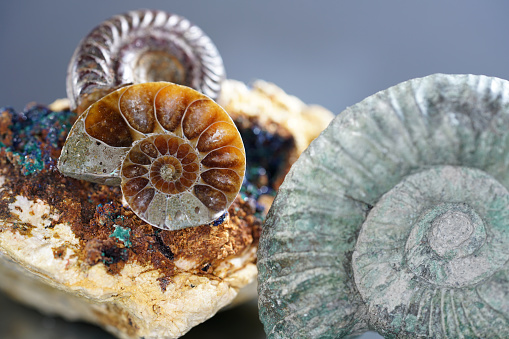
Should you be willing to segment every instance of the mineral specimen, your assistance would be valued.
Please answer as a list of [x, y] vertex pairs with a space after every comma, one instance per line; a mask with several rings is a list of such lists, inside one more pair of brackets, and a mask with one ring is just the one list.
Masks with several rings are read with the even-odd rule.
[[[59, 315], [71, 320], [83, 320], [97, 324], [121, 338], [175, 338], [214, 315], [218, 310], [232, 302], [242, 288], [255, 279], [256, 249], [261, 225], [275, 192], [274, 182], [281, 181], [292, 160], [284, 155], [271, 162], [269, 149], [276, 154], [299, 154], [294, 140], [308, 134], [309, 142], [319, 134], [290, 133], [287, 122], [304, 120], [300, 126], [307, 129], [309, 123], [304, 117], [308, 115], [319, 116], [313, 126], [319, 131], [332, 119], [332, 114], [322, 108], [311, 108], [280, 91], [275, 96], [262, 94], [277, 88], [270, 84], [257, 83], [255, 90], [248, 90], [244, 84], [226, 80], [225, 85], [234, 96], [223, 93], [222, 98], [241, 133], [250, 133], [245, 149], [267, 156], [247, 158], [247, 169], [241, 192], [226, 213], [209, 225], [175, 231], [167, 231], [152, 227], [141, 220], [123, 203], [120, 188], [101, 185], [62, 176], [56, 168], [56, 160], [69, 130], [77, 117], [59, 101], [58, 112], [37, 105], [19, 113], [11, 109], [1, 109], [0, 117], [0, 288], [13, 297], [46, 313]], [[274, 119], [268, 121], [266, 112], [247, 114], [240, 107], [266, 107]], [[270, 162], [274, 167], [264, 168]], [[295, 105], [281, 105], [290, 102]]]

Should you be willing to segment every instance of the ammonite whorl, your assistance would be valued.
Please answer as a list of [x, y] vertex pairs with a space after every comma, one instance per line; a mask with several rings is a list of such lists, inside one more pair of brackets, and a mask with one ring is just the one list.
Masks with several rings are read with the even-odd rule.
[[173, 230], [191, 226], [197, 226], [213, 221], [226, 212], [240, 190], [245, 171], [245, 153], [242, 139], [230, 116], [210, 98], [190, 88], [166, 82], [153, 82], [123, 87], [109, 94], [90, 106], [78, 119], [69, 134], [58, 162], [58, 168], [64, 175], [110, 185], [121, 185], [124, 197], [137, 215], [148, 223], [161, 228]]
[[219, 95], [221, 84], [225, 77], [225, 73], [221, 57], [212, 41], [201, 29], [180, 16], [156, 10], [137, 10], [113, 17], [105, 21], [95, 28], [80, 42], [70, 61], [67, 77], [67, 95], [71, 102], [71, 108], [81, 113], [91, 104], [120, 86], [129, 84], [159, 81], [167, 81], [191, 87], [215, 100]]
[[389, 337], [472, 338], [509, 338], [509, 81], [484, 76], [440, 74], [405, 82], [374, 95], [342, 112], [299, 158], [281, 186], [263, 229], [258, 255], [260, 316], [269, 338], [336, 338], [373, 330]]

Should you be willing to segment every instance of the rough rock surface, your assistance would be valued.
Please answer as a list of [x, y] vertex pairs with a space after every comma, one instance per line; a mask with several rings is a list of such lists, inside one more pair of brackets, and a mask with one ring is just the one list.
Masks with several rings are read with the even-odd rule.
[[299, 158], [282, 184], [262, 230], [258, 255], [260, 316], [269, 338], [341, 338], [373, 330], [389, 338], [509, 338], [509, 158], [509, 81], [485, 76], [436, 74], [423, 78], [410, 80], [375, 94], [339, 114]]
[[[256, 250], [262, 221], [275, 193], [275, 183], [281, 182], [292, 160], [286, 153], [298, 154], [296, 137], [283, 122], [301, 114], [308, 107], [302, 104], [273, 111], [275, 122], [268, 123], [252, 114], [247, 118], [244, 112], [236, 109], [239, 100], [246, 108], [260, 101], [297, 102], [280, 90], [277, 94], [260, 96], [239, 83], [228, 81], [224, 84], [236, 94], [233, 98], [224, 93], [223, 100], [231, 106], [226, 108], [243, 132], [249, 134], [245, 142], [247, 154], [252, 150], [257, 156], [248, 157], [248, 169], [242, 190], [226, 215], [212, 224], [178, 231], [164, 231], [151, 227], [136, 217], [122, 202], [120, 188], [99, 185], [64, 177], [56, 169], [55, 163], [68, 130], [76, 117], [61, 102], [51, 107], [63, 111], [57, 112], [36, 105], [19, 114], [7, 108], [0, 112], [0, 287], [14, 298], [46, 313], [59, 315], [71, 320], [83, 320], [95, 323], [121, 338], [172, 338], [181, 336], [194, 326], [213, 316], [218, 310], [232, 302], [241, 288], [253, 281], [256, 275]], [[318, 133], [308, 136], [308, 143], [321, 131], [332, 117], [328, 111], [318, 109], [322, 118], [316, 121]], [[267, 162], [270, 152], [281, 155]], [[288, 115], [286, 119], [276, 118], [282, 112]], [[261, 88], [276, 88], [265, 83]], [[249, 119], [250, 125], [241, 123]]]

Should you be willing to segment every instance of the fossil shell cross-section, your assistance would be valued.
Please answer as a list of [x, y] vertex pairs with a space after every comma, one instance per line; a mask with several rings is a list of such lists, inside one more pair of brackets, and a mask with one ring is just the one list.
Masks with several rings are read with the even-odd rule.
[[108, 185], [121, 185], [124, 196], [135, 213], [145, 221], [160, 228], [173, 230], [208, 223], [225, 213], [241, 188], [245, 170], [245, 153], [242, 139], [230, 116], [210, 98], [188, 87], [165, 82], [156, 82], [127, 86], [115, 91], [90, 106], [78, 119], [70, 132], [58, 163], [59, 170], [65, 175]]

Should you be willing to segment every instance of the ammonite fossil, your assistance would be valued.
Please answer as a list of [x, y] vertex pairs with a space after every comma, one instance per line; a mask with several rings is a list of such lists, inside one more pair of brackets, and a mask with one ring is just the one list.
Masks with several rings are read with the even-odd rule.
[[67, 77], [67, 94], [71, 102], [71, 108], [81, 113], [91, 104], [118, 87], [129, 84], [159, 81], [167, 81], [191, 87], [215, 100], [218, 96], [225, 73], [222, 60], [215, 46], [207, 35], [198, 27], [192, 24], [186, 19], [177, 15], [155, 10], [137, 10], [113, 17], [105, 21], [94, 29], [80, 42], [70, 61]]
[[484, 76], [440, 74], [408, 81], [374, 95], [342, 112], [299, 158], [282, 185], [268, 216], [262, 235], [258, 254], [260, 315], [269, 338], [336, 338], [373, 330], [389, 337], [474, 338], [507, 338], [509, 332], [509, 81]]
[[153, 82], [123, 87], [109, 94], [92, 105], [79, 117], [69, 134], [58, 162], [58, 168], [64, 175], [110, 185], [121, 185], [124, 197], [137, 215], [148, 223], [161, 228], [171, 230], [200, 225], [214, 220], [226, 212], [240, 190], [245, 171], [245, 153], [242, 139], [230, 116], [210, 98], [188, 87], [166, 82]]

